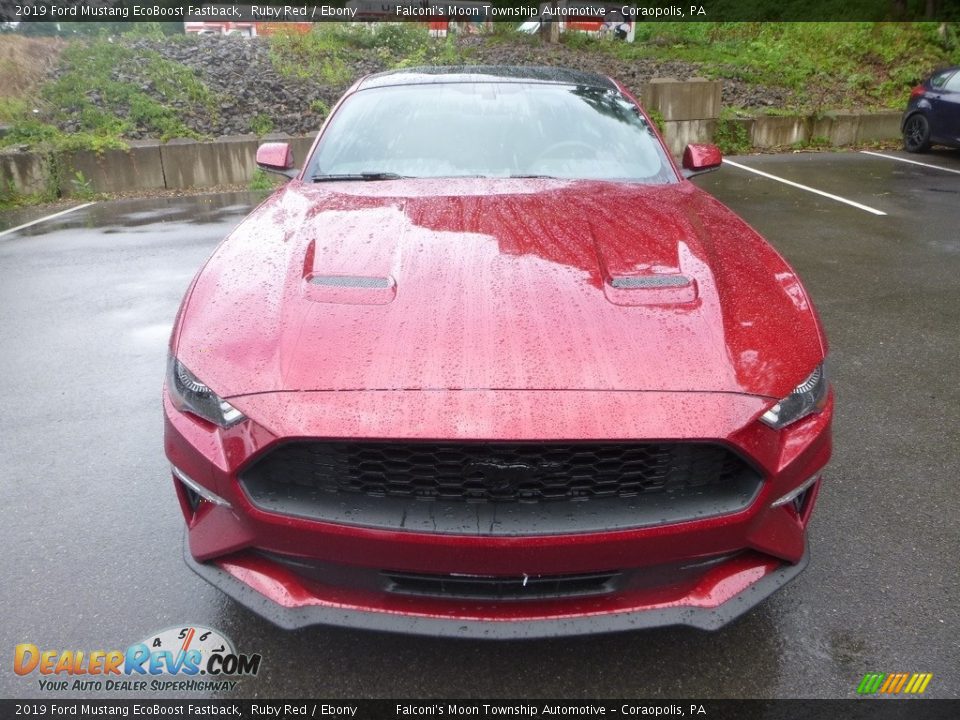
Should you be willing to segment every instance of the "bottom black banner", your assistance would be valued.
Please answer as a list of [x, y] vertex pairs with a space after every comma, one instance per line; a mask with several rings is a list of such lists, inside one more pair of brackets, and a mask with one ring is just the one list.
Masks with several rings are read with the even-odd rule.
[[305, 718], [656, 718], [707, 718], [713, 720], [817, 720], [821, 718], [847, 720], [954, 720], [960, 716], [960, 700], [862, 698], [846, 700], [550, 700], [439, 700], [421, 701], [399, 700], [56, 700], [0, 700], [0, 719], [27, 718], [31, 719], [129, 717], [153, 719], [162, 718], [224, 718], [294, 720]]

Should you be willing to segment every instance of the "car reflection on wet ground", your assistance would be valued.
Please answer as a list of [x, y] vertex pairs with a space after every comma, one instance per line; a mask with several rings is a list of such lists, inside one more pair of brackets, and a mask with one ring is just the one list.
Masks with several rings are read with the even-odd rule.
[[[865, 672], [933, 672], [928, 697], [959, 697], [960, 580], [956, 570], [960, 549], [954, 509], [960, 499], [960, 441], [956, 434], [960, 361], [960, 151], [934, 151], [921, 157], [885, 151], [748, 156], [696, 181], [747, 220], [793, 263], [814, 298], [828, 331], [837, 401], [834, 454], [811, 526], [811, 563], [806, 572], [747, 616], [713, 635], [687, 629], [508, 643], [443, 640], [318, 627], [288, 634], [234, 604], [191, 572], [182, 561], [182, 521], [163, 454], [159, 400], [169, 329], [186, 285], [213, 247], [263, 196], [249, 193], [99, 202], [21, 229], [14, 228], [45, 216], [37, 209], [0, 216], [0, 358], [4, 372], [0, 443], [0, 506], [4, 507], [0, 648], [28, 641], [49, 649], [122, 649], [163, 628], [192, 623], [220, 629], [243, 652], [263, 653], [260, 675], [242, 681], [229, 695], [277, 697], [851, 697]], [[37, 676], [17, 677], [9, 663], [0, 669], [0, 697], [38, 697]]]

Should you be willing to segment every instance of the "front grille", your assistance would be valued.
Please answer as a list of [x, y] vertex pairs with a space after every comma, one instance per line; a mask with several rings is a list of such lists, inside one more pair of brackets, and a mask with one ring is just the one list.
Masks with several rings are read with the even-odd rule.
[[681, 493], [727, 482], [745, 469], [743, 461], [721, 446], [677, 443], [614, 444], [610, 443], [554, 444], [478, 444], [355, 442], [296, 442], [276, 448], [243, 475], [248, 479], [278, 486], [299, 485], [327, 493], [431, 501], [530, 503], [636, 496], [653, 493]]
[[527, 535], [608, 531], [685, 521], [737, 512], [747, 507], [760, 490], [761, 478], [742, 458], [724, 447], [708, 443], [656, 442], [542, 442], [538, 443], [334, 441], [304, 440], [287, 442], [267, 452], [239, 475], [241, 485], [253, 504], [266, 511], [334, 523], [397, 530], [468, 535]]
[[387, 590], [394, 593], [411, 595], [484, 600], [513, 600], [559, 598], [601, 594], [615, 590], [614, 581], [620, 574], [615, 572], [583, 574], [503, 577], [447, 574], [439, 575], [394, 572], [383, 574], [389, 583]]

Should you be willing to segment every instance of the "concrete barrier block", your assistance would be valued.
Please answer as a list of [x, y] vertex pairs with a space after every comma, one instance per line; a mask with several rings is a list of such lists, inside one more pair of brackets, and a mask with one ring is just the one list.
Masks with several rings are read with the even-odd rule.
[[812, 140], [816, 138], [830, 139], [832, 133], [833, 123], [833, 117], [826, 115], [820, 116], [812, 116], [808, 119], [809, 127], [809, 139]]
[[643, 103], [647, 110], [658, 110], [666, 121], [700, 120], [718, 118], [720, 113], [722, 82], [718, 80], [693, 79], [686, 81], [680, 81], [670, 78], [656, 78], [645, 84], [643, 92]]
[[692, 143], [711, 143], [717, 120], [705, 120], [670, 121], [664, 122], [664, 139], [670, 152], [675, 156], [681, 156], [686, 146]]
[[315, 139], [315, 135], [309, 136], [302, 136], [290, 138], [289, 142], [291, 143], [294, 158], [295, 166], [301, 168], [304, 164]]
[[255, 167], [255, 155], [258, 144], [256, 136], [225, 136], [213, 142], [200, 142], [179, 139], [173, 140], [161, 146], [160, 151], [167, 188], [194, 188], [247, 183], [252, 178]]
[[856, 136], [856, 142], [863, 143], [897, 139], [901, 137], [900, 123], [902, 115], [901, 111], [887, 111], [860, 115]]
[[832, 146], [842, 146], [851, 145], [856, 142], [860, 120], [860, 115], [852, 112], [830, 112], [827, 117], [831, 120], [830, 132], [828, 137]]
[[47, 163], [45, 158], [40, 154], [25, 152], [5, 152], [0, 154], [0, 183], [4, 191], [8, 189], [17, 194], [24, 195], [40, 194], [47, 190], [48, 182]]
[[108, 150], [98, 153], [91, 151], [80, 151], [64, 154], [64, 172], [61, 191], [68, 196], [74, 194], [80, 189], [77, 184], [79, 172], [89, 189], [95, 192], [111, 193], [166, 188], [159, 143], [155, 141], [130, 141], [128, 150]]
[[754, 119], [751, 141], [754, 146], [762, 148], [788, 146], [807, 139], [807, 125], [804, 118], [783, 116], [760, 116]]

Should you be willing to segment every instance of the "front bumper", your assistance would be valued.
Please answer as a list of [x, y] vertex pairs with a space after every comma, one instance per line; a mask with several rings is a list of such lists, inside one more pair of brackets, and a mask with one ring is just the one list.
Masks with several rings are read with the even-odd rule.
[[[429, 636], [492, 639], [527, 639], [607, 633], [671, 626], [688, 626], [703, 630], [716, 630], [746, 613], [801, 573], [809, 563], [809, 550], [805, 551], [797, 564], [784, 563], [766, 571], [757, 579], [716, 606], [679, 605], [649, 606], [606, 612], [497, 620], [369, 610], [315, 599], [297, 603], [294, 598], [308, 598], [310, 593], [292, 578], [287, 578], [289, 584], [278, 583], [277, 578], [232, 564], [202, 563], [194, 559], [185, 541], [184, 560], [193, 571], [241, 605], [283, 629], [294, 630], [315, 625], [325, 625]], [[255, 588], [266, 589], [272, 585], [276, 591], [273, 595], [293, 602], [284, 605]]]
[[[235, 399], [250, 420], [224, 432], [176, 411], [165, 398], [167, 456], [175, 468], [224, 502], [192, 502], [182, 481], [175, 482], [188, 525], [186, 560], [197, 573], [247, 607], [284, 628], [323, 624], [449, 636], [504, 638], [596, 633], [670, 625], [715, 629], [740, 616], [802, 571], [808, 560], [805, 529], [820, 486], [819, 480], [805, 493], [801, 504], [771, 505], [777, 499], [819, 474], [829, 458], [832, 397], [824, 411], [778, 433], [755, 421], [768, 402], [758, 398], [677, 393], [578, 393], [576, 414], [569, 412], [570, 393], [530, 392], [420, 394], [418, 407], [408, 393], [332, 393], [314, 397], [266, 395]], [[619, 440], [664, 437], [721, 442], [753, 462], [764, 477], [760, 491], [743, 511], [695, 520], [613, 530], [516, 536], [471, 535], [387, 530], [270, 513], [250, 502], [238, 480], [239, 472], [282, 440], [293, 437], [390, 437], [383, 418], [415, 406], [420, 418], [437, 418], [431, 423], [397, 422], [405, 437], [534, 440], [565, 438]], [[527, 599], [470, 599], [391, 593], [378, 581], [386, 572], [427, 573], [433, 576], [544, 577], [611, 571], [622, 574], [622, 582], [610, 592], [586, 596]], [[336, 569], [332, 575], [297, 571], [298, 566]], [[503, 423], [503, 418], [522, 418], [522, 427]], [[473, 420], [470, 426], [452, 424], [459, 417]]]

